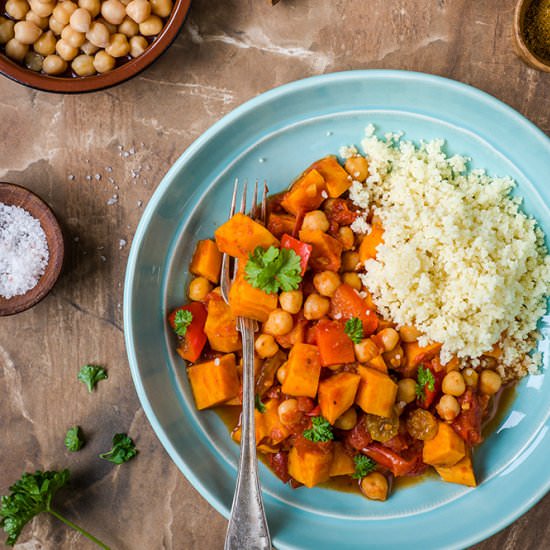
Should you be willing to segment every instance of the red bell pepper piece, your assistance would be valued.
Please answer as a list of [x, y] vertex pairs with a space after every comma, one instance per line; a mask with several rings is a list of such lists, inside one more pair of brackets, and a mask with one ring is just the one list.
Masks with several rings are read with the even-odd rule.
[[175, 330], [175, 325], [174, 321], [176, 313], [181, 310], [186, 310], [191, 312], [193, 318], [187, 329], [185, 335], [181, 339], [181, 343], [177, 350], [180, 356], [187, 361], [194, 362], [199, 358], [206, 343], [207, 339], [204, 329], [207, 316], [207, 311], [205, 306], [200, 302], [193, 302], [188, 305], [178, 308], [169, 315], [168, 320], [171, 327]]
[[470, 445], [479, 445], [483, 440], [481, 433], [481, 425], [483, 413], [479, 399], [476, 393], [469, 387], [463, 395], [457, 399], [462, 409], [460, 413], [451, 425], [455, 432], [459, 435]]
[[345, 332], [345, 323], [342, 321], [331, 321], [327, 319], [321, 319], [315, 327], [317, 345], [319, 350], [322, 365], [326, 366], [344, 363], [354, 363], [355, 357], [353, 342]]
[[288, 234], [284, 234], [281, 239], [281, 248], [292, 249], [300, 258], [300, 262], [302, 269], [301, 275], [303, 276], [307, 268], [308, 262], [312, 252], [312, 246], [299, 240]]
[[412, 472], [417, 465], [417, 457], [415, 456], [410, 459], [406, 459], [390, 449], [378, 443], [372, 443], [360, 450], [361, 452], [372, 459], [383, 467], [391, 471], [396, 477], [403, 476]]
[[422, 408], [427, 409], [435, 402], [436, 398], [440, 395], [441, 391], [442, 381], [445, 375], [446, 374], [444, 370], [436, 371], [431, 363], [425, 362], [422, 366], [426, 369], [430, 370], [434, 378], [434, 388], [435, 389], [431, 390], [426, 383], [423, 388], [424, 398], [422, 399], [417, 399], [418, 406]]
[[290, 481], [291, 477], [288, 472], [288, 452], [281, 451], [276, 453], [269, 453], [269, 460], [270, 466], [273, 471], [284, 483], [288, 483]]
[[368, 446], [372, 442], [372, 438], [365, 424], [365, 418], [363, 415], [359, 420], [355, 426], [350, 430], [345, 432], [345, 442], [346, 446], [350, 447], [358, 451]]
[[375, 332], [378, 326], [378, 318], [375, 312], [369, 308], [365, 300], [359, 295], [357, 291], [350, 286], [344, 283], [337, 288], [331, 300], [331, 305], [330, 316], [335, 319], [347, 320], [354, 317], [362, 320], [364, 336], [368, 336]]

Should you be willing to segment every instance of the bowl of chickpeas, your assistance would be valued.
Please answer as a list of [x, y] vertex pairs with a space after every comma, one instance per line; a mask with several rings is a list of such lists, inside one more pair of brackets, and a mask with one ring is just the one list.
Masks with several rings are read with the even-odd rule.
[[76, 93], [100, 90], [120, 83], [136, 75], [148, 66], [166, 50], [175, 38], [184, 22], [192, 0], [0, 0], [0, 73], [22, 84], [41, 90], [62, 93]]

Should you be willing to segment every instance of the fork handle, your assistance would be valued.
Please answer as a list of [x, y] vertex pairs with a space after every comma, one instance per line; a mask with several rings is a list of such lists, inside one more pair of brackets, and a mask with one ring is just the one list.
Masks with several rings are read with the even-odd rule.
[[271, 543], [258, 477], [255, 435], [254, 405], [254, 325], [252, 320], [240, 317], [236, 321], [242, 337], [243, 353], [243, 398], [240, 455], [236, 489], [233, 500], [228, 528], [225, 541], [224, 550], [271, 550]]

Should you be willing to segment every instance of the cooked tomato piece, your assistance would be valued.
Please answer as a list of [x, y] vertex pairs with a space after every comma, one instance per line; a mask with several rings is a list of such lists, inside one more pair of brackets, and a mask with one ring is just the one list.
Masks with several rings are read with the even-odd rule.
[[188, 305], [176, 309], [169, 315], [168, 320], [171, 327], [175, 329], [175, 317], [178, 311], [183, 310], [190, 311], [193, 317], [191, 322], [188, 326], [184, 337], [181, 337], [181, 343], [177, 350], [180, 356], [187, 361], [194, 362], [199, 358], [208, 338], [204, 331], [207, 315], [206, 307], [200, 302], [193, 302]]
[[330, 223], [334, 223], [340, 226], [344, 225], [348, 226], [352, 224], [359, 215], [356, 211], [357, 209], [349, 199], [335, 198], [333, 199], [328, 199], [325, 203], [324, 208], [326, 216]]
[[362, 322], [364, 335], [367, 336], [374, 333], [378, 326], [378, 317], [375, 312], [370, 309], [367, 303], [354, 288], [344, 283], [337, 288], [331, 300], [330, 316], [334, 319], [348, 320], [354, 317], [359, 318]]
[[458, 397], [458, 401], [461, 407], [460, 413], [450, 426], [470, 445], [479, 445], [483, 440], [481, 433], [481, 425], [483, 412], [477, 394], [469, 387], [462, 396]]

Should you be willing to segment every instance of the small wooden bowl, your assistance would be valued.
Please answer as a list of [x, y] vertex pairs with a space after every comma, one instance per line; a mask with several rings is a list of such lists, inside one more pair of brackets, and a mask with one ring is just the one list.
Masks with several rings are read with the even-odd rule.
[[550, 62], [544, 60], [534, 54], [528, 47], [524, 39], [524, 24], [526, 12], [534, 0], [519, 0], [516, 6], [514, 17], [514, 39], [518, 56], [525, 62], [532, 67], [541, 71], [550, 72]]
[[62, 232], [58, 222], [49, 206], [36, 195], [23, 187], [13, 184], [0, 182], [0, 202], [12, 206], [17, 206], [23, 208], [39, 221], [45, 233], [49, 251], [49, 260], [44, 273], [35, 287], [24, 294], [7, 299], [0, 296], [0, 316], [6, 316], [21, 312], [32, 307], [45, 297], [53, 287], [61, 272], [64, 258], [64, 244]]

